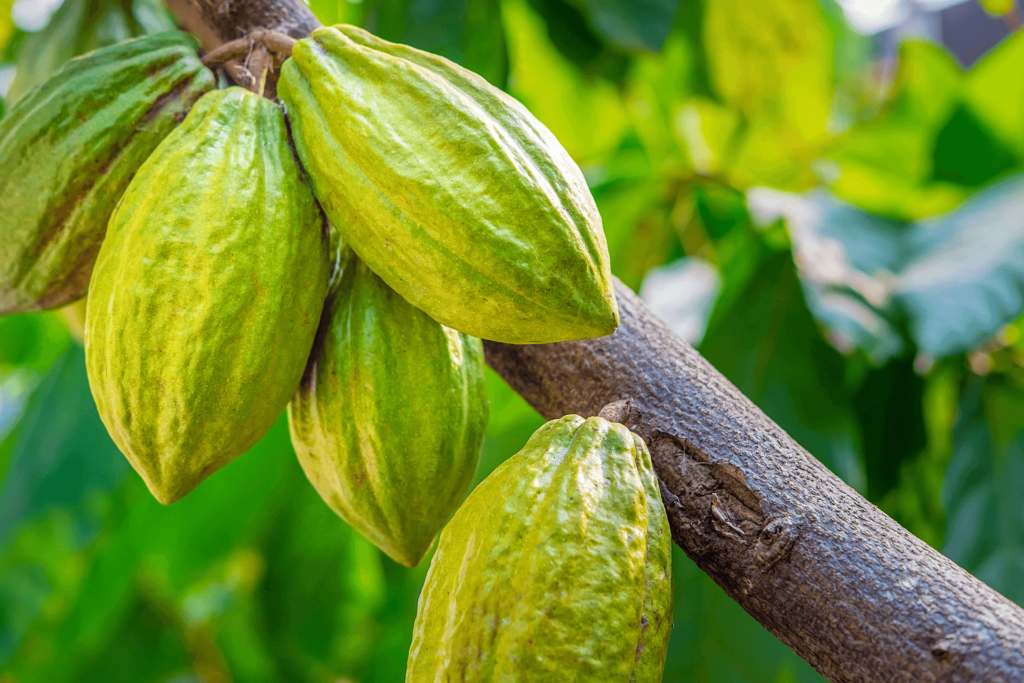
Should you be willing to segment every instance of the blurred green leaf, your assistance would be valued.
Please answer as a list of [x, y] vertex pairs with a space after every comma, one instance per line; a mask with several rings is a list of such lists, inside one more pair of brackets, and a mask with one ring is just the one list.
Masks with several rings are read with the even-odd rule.
[[943, 498], [949, 513], [949, 525], [943, 553], [998, 591], [1019, 604], [1024, 604], [1024, 508], [1021, 504], [1021, 493], [1024, 489], [1024, 390], [999, 375], [983, 379], [975, 378], [963, 396], [954, 433], [953, 452], [946, 475]]
[[71, 344], [71, 339], [66, 326], [55, 313], [27, 314], [4, 317], [0, 317], [0, 373], [18, 368], [26, 368], [34, 372], [44, 372]]
[[89, 388], [86, 376], [84, 354], [80, 347], [74, 346], [59, 358], [31, 398], [23, 416], [7, 470], [0, 487], [0, 542], [23, 520], [31, 518], [51, 508], [79, 506], [89, 494], [109, 492], [128, 468], [127, 462], [110, 439], [99, 418]]
[[747, 194], [751, 211], [759, 224], [766, 226], [783, 217], [793, 243], [794, 256], [809, 308], [827, 331], [829, 340], [842, 352], [862, 349], [874, 365], [881, 365], [904, 351], [904, 342], [886, 305], [891, 274], [902, 266], [903, 243], [906, 232], [905, 226], [864, 212], [836, 201], [823, 191], [813, 191], [799, 196], [756, 187]]
[[[604, 159], [614, 152], [625, 134], [628, 122], [624, 104], [612, 83], [582, 76], [554, 47], [547, 36], [542, 18], [523, 0], [506, 0], [503, 4], [503, 15], [509, 40], [509, 48], [512, 65], [510, 91], [525, 104], [538, 119], [546, 125], [578, 163], [589, 163]], [[592, 112], [600, 112], [600, 116], [594, 116]]]
[[878, 501], [898, 486], [904, 466], [917, 459], [927, 446], [927, 433], [925, 424], [923, 395], [925, 382], [915, 371], [912, 356], [892, 360], [882, 367], [871, 369], [861, 381], [853, 397], [855, 412], [859, 425], [868, 485], [866, 492], [870, 499]]
[[941, 357], [968, 350], [992, 336], [1024, 311], [1024, 176], [1018, 175], [980, 192], [952, 212], [920, 223], [909, 232], [904, 250], [908, 257], [892, 286], [896, 302], [908, 312], [917, 344], [933, 357]]
[[403, 0], [397, 1], [367, 0], [364, 23], [368, 29], [384, 39], [402, 43], [443, 56], [479, 74], [498, 87], [504, 87], [508, 74], [508, 58], [499, 0]]
[[[830, 189], [840, 197], [870, 211], [898, 219], [913, 219], [946, 211], [957, 205], [966, 195], [965, 190], [932, 175], [936, 152], [936, 138], [942, 126], [946, 125], [957, 105], [963, 74], [954, 59], [945, 49], [926, 42], [908, 41], [900, 45], [897, 70], [889, 100], [878, 114], [854, 125], [829, 146], [827, 158], [838, 167], [828, 173], [837, 176], [830, 184]], [[955, 144], [955, 137], [948, 141]]]
[[364, 3], [356, 3], [349, 0], [309, 0], [309, 5], [311, 9], [323, 25], [332, 26], [343, 23], [357, 25], [362, 24], [364, 11]]
[[935, 136], [933, 158], [933, 179], [971, 187], [978, 187], [1019, 166], [1020, 161], [1012, 150], [1005, 147], [975, 115], [962, 105], [956, 108], [950, 118]]
[[625, 0], [574, 0], [575, 4], [583, 10], [596, 30], [605, 38], [625, 49], [632, 50], [659, 51], [672, 25], [679, 3], [674, 0], [642, 0], [629, 2]]
[[978, 62], [967, 76], [963, 88], [963, 98], [971, 112], [987, 125], [992, 132], [1009, 148], [1016, 151], [1019, 156], [1024, 154], [1024, 84], [1019, 76], [1024, 70], [1024, 33], [1017, 32], [1006, 39]]

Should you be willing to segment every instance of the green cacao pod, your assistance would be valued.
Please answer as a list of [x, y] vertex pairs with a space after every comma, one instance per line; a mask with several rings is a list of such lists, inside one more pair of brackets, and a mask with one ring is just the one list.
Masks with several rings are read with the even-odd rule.
[[478, 76], [442, 58], [401, 45], [387, 43], [353, 26], [322, 28], [297, 43], [283, 67], [278, 91], [291, 116], [297, 149], [327, 215], [356, 252], [390, 287], [442, 324], [478, 337], [510, 343], [541, 343], [611, 334], [619, 324], [601, 218], [581, 172], [551, 133], [520, 104]]
[[41, 83], [73, 57], [98, 48], [116, 44], [136, 36], [174, 30], [177, 26], [159, 0], [65, 0], [51, 16], [47, 25], [37, 32], [30, 34], [18, 49], [16, 71], [7, 93], [8, 102], [15, 102], [31, 88]]
[[476, 470], [488, 417], [482, 344], [480, 340], [444, 327], [400, 297], [349, 250], [342, 260], [341, 276], [328, 299], [316, 343], [300, 387], [288, 408], [292, 440], [306, 476], [333, 510], [396, 561], [410, 567], [419, 563], [442, 527], [463, 500]]
[[506, 461], [475, 489], [443, 531], [420, 596], [407, 672], [406, 683], [445, 681], [491, 682], [572, 681], [592, 683], [653, 683], [661, 680], [672, 616], [671, 545], [669, 526], [644, 441], [619, 424], [572, 415], [545, 424], [518, 454]]
[[214, 75], [200, 63], [188, 34], [173, 32], [132, 40], [73, 59], [40, 86], [26, 94], [0, 123], [0, 314], [54, 308], [82, 297], [87, 291], [89, 277], [111, 213], [136, 171], [202, 94], [215, 86]]
[[85, 343], [88, 378], [101, 417], [110, 434], [158, 500], [166, 504], [181, 498], [209, 475], [250, 448], [272, 428], [298, 386], [313, 343], [326, 294], [328, 267], [326, 223], [291, 148], [283, 114], [278, 106], [239, 87], [206, 94], [141, 167], [111, 219], [89, 288]]

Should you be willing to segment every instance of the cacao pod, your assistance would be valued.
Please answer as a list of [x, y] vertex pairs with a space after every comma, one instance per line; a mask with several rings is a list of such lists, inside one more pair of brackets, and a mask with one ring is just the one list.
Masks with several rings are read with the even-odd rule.
[[541, 343], [607, 335], [619, 325], [601, 217], [579, 169], [551, 133], [519, 103], [474, 74], [442, 58], [401, 45], [387, 43], [353, 26], [320, 29], [294, 46], [291, 58], [283, 65], [278, 91], [291, 116], [296, 146], [325, 211], [363, 261], [399, 294], [442, 324], [475, 336], [510, 343]]
[[342, 258], [340, 278], [328, 298], [319, 333], [303, 380], [289, 407], [291, 435], [301, 466], [319, 494], [341, 517], [399, 563], [412, 567], [420, 562], [439, 531], [464, 498], [477, 467], [488, 416], [482, 343], [478, 340], [443, 326], [402, 299], [349, 250]]
[[570, 415], [543, 425], [520, 452], [501, 465], [472, 492], [442, 533], [420, 596], [406, 678], [407, 683], [431, 681], [565, 681], [623, 683], [649, 683], [661, 681], [672, 617], [671, 542], [668, 524], [648, 452], [642, 440], [622, 425]]
[[40, 86], [26, 94], [0, 123], [0, 314], [54, 308], [84, 296], [89, 278], [110, 215], [137, 169], [181, 119], [196, 100], [216, 84], [212, 73], [200, 63], [188, 34], [171, 32], [125, 42], [73, 59]]
[[174, 30], [177, 25], [159, 0], [66, 0], [54, 11], [45, 27], [29, 35], [18, 49], [16, 71], [7, 93], [8, 102], [13, 103], [31, 88], [41, 83], [60, 67], [73, 57], [95, 49], [115, 44], [136, 36]]
[[213, 472], [250, 448], [271, 429], [297, 388], [311, 349], [326, 295], [328, 265], [326, 224], [291, 148], [282, 110], [270, 101], [237, 87], [203, 95], [180, 127], [170, 134], [140, 169], [114, 213], [90, 283], [85, 340], [87, 373], [99, 413], [111, 436], [158, 500], [166, 504], [181, 498]]

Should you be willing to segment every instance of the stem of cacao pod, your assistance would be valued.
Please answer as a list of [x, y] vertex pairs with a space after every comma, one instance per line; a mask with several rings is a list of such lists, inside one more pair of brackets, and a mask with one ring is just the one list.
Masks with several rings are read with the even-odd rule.
[[[615, 283], [622, 323], [612, 336], [575, 342], [520, 346], [486, 343], [487, 362], [547, 419], [571, 413], [592, 416], [609, 404], [632, 399], [608, 409], [648, 442], [677, 545], [752, 616], [831, 681], [1024, 681], [1024, 611], [910, 534], [819, 463], [662, 322], [626, 286]], [[201, 36], [209, 49], [258, 28], [271, 28], [298, 39], [320, 26], [302, 0], [233, 0], [229, 12], [221, 12], [222, 0], [168, 0], [187, 28]]]

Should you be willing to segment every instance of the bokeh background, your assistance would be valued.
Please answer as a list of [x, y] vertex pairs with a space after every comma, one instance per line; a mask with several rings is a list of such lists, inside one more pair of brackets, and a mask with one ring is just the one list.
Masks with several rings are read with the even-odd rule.
[[[837, 474], [917, 535], [1018, 603], [1024, 601], [1024, 203], [1024, 36], [1013, 0], [926, 3], [900, 0], [550, 0], [312, 0], [323, 23], [348, 22], [457, 60], [523, 101], [557, 136], [583, 168], [603, 215], [614, 271], [774, 420]], [[410, 571], [394, 564], [332, 514], [303, 478], [282, 421], [259, 445], [170, 508], [158, 505], [107, 436], [90, 397], [81, 348], [67, 328], [75, 311], [0, 318], [0, 682], [397, 682], [403, 679], [418, 593], [428, 563]], [[665, 681], [809, 681], [822, 679], [747, 615], [676, 549], [676, 611]], [[12, 101], [74, 54], [173, 23], [158, 0], [0, 0], [0, 90]], [[490, 372], [491, 419], [477, 481], [523, 445], [542, 419]]]

